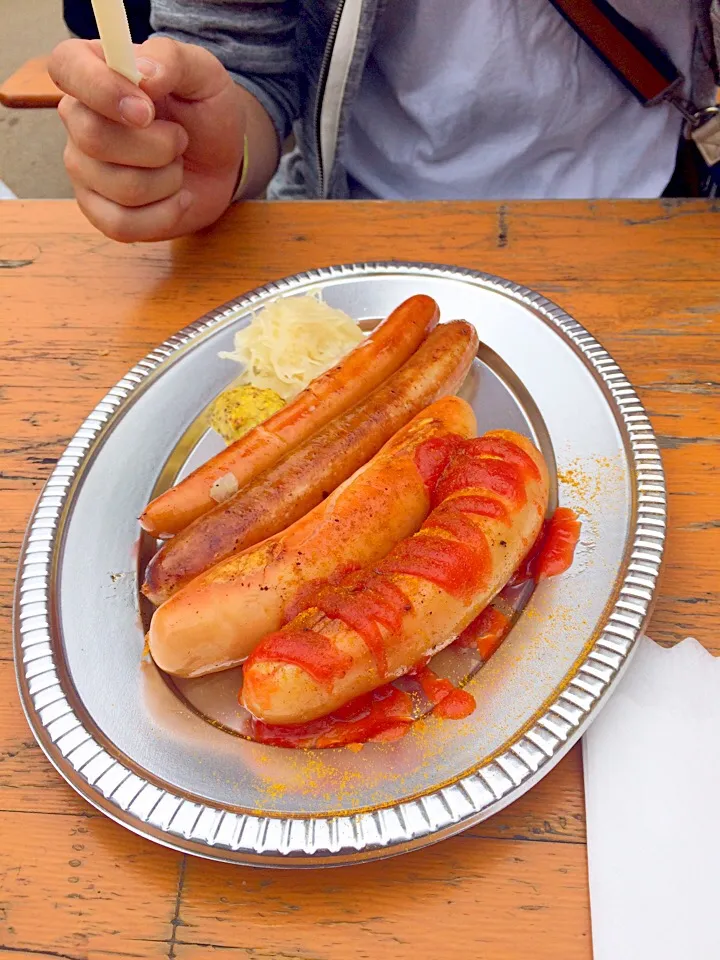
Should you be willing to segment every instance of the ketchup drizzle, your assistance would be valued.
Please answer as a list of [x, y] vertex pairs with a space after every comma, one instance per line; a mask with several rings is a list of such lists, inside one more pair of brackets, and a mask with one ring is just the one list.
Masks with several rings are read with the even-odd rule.
[[534, 460], [524, 451], [513, 442], [496, 435], [488, 435], [466, 441], [465, 450], [472, 457], [496, 457], [519, 468], [524, 477], [540, 481], [540, 471]]
[[445, 538], [428, 534], [416, 536], [399, 544], [377, 568], [381, 574], [396, 574], [411, 575], [430, 581], [454, 596], [470, 596], [480, 588], [487, 574], [489, 558], [489, 550], [484, 558], [463, 543]]
[[475, 459], [468, 457], [459, 457], [445, 472], [438, 482], [434, 493], [433, 502], [434, 506], [444, 501], [454, 493], [459, 493], [469, 488], [479, 488], [508, 500], [517, 508], [521, 507], [528, 501], [523, 474], [515, 464], [495, 459]]
[[294, 664], [304, 670], [320, 684], [331, 691], [334, 681], [346, 674], [352, 665], [352, 658], [347, 654], [342, 652], [332, 640], [323, 634], [310, 629], [305, 630], [286, 628], [267, 636], [246, 661], [247, 668], [258, 661], [267, 660], [284, 662]]
[[326, 587], [340, 583], [345, 578], [356, 572], [360, 569], [358, 565], [350, 563], [344, 566], [326, 578], [315, 579], [302, 584], [296, 593], [284, 608], [281, 623], [283, 627], [289, 623], [302, 612], [314, 606], [314, 602], [320, 591]]
[[549, 521], [545, 520], [535, 542], [507, 585], [512, 585], [531, 580], [538, 582], [544, 579], [562, 574], [568, 570], [572, 564], [576, 547], [580, 536], [581, 524], [575, 512], [571, 508], [558, 507]]
[[327, 748], [374, 741], [386, 741], [397, 740], [407, 733], [413, 721], [411, 695], [390, 685], [385, 685], [355, 699], [331, 714], [305, 724], [295, 725], [269, 725], [253, 718], [251, 724], [251, 735], [259, 742], [272, 745], [295, 748]]
[[455, 687], [448, 679], [438, 677], [426, 664], [414, 674], [427, 698], [433, 705], [432, 713], [447, 719], [461, 719], [470, 715], [476, 707], [476, 702], [473, 696], [466, 691]]
[[[469, 517], [489, 517], [510, 524], [510, 514], [502, 499], [519, 508], [527, 502], [526, 483], [541, 477], [537, 465], [520, 447], [496, 435], [466, 441], [452, 435], [425, 441], [416, 451], [415, 462], [434, 508], [418, 535], [398, 544], [373, 570], [352, 572], [304, 587], [286, 611], [287, 619], [311, 607], [345, 624], [365, 641], [380, 677], [387, 676], [387, 643], [402, 630], [402, 619], [413, 606], [393, 577], [399, 574], [421, 577], [457, 596], [473, 596], [490, 573], [490, 552], [484, 532]], [[402, 737], [413, 722], [409, 695], [388, 684], [358, 698], [328, 716], [303, 725], [275, 726], [253, 720], [253, 734], [261, 742], [294, 747], [325, 747]], [[328, 689], [351, 668], [352, 658], [338, 650], [333, 640], [314, 630], [297, 630], [287, 627], [265, 638], [248, 661], [273, 660], [295, 663]], [[542, 531], [510, 583], [556, 575], [570, 566], [581, 526], [572, 511], [560, 508]], [[471, 695], [431, 672], [425, 660], [406, 676], [417, 681], [438, 715], [450, 718], [467, 717], [476, 707]], [[462, 646], [475, 645], [484, 662], [493, 654], [509, 630], [510, 620], [490, 605], [463, 632], [457, 642]], [[484, 493], [462, 493], [469, 488], [480, 488]]]
[[452, 434], [444, 437], [431, 437], [418, 446], [414, 456], [414, 462], [431, 498], [440, 477], [446, 468], [453, 453], [459, 449], [464, 442], [459, 436]]
[[462, 647], [475, 647], [482, 660], [486, 662], [498, 648], [509, 631], [511, 624], [510, 620], [501, 612], [491, 605], [483, 610], [465, 629], [460, 635], [455, 643]]
[[572, 564], [576, 547], [579, 540], [581, 529], [581, 524], [574, 511], [568, 508], [558, 508], [551, 519], [549, 525], [546, 538], [540, 547], [534, 571], [535, 579], [539, 581], [566, 572]]

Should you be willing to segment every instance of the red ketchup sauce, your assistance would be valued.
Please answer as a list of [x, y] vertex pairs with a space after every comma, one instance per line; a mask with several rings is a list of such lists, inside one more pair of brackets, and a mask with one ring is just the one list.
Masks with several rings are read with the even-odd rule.
[[482, 660], [486, 662], [498, 648], [509, 631], [511, 623], [507, 617], [493, 606], [488, 606], [476, 617], [460, 635], [456, 642], [459, 646], [476, 648]]
[[360, 569], [356, 564], [349, 564], [336, 571], [329, 577], [309, 581], [301, 585], [297, 592], [283, 610], [282, 621], [282, 626], [288, 624], [300, 613], [314, 606], [317, 597], [321, 590], [328, 586], [334, 585], [340, 582], [346, 577]]
[[463, 441], [459, 436], [452, 434], [445, 437], [438, 437], [430, 438], [419, 445], [414, 456], [415, 465], [426, 487], [431, 499], [440, 477], [446, 468], [453, 453], [457, 451], [462, 445]]
[[[315, 608], [328, 617], [342, 622], [364, 640], [381, 677], [387, 675], [387, 647], [401, 631], [403, 618], [413, 606], [393, 578], [398, 575], [412, 575], [434, 583], [452, 595], [471, 598], [490, 575], [491, 557], [485, 534], [470, 517], [489, 517], [510, 524], [510, 514], [500, 497], [519, 508], [527, 502], [526, 483], [541, 476], [535, 463], [521, 448], [499, 436], [465, 440], [452, 436], [427, 440], [416, 450], [415, 463], [428, 491], [433, 510], [417, 535], [398, 544], [373, 570], [343, 572], [340, 579], [306, 585], [286, 611], [286, 620], [309, 608]], [[253, 720], [253, 735], [262, 742], [295, 747], [327, 747], [403, 737], [412, 722], [412, 697], [388, 684], [358, 698], [328, 716], [303, 725], [275, 726]], [[328, 689], [351, 668], [351, 658], [339, 651], [331, 639], [312, 629], [293, 630], [291, 625], [265, 639], [250, 658], [277, 660], [296, 664]], [[581, 527], [572, 511], [560, 508], [543, 530], [510, 583], [556, 575], [570, 566]], [[456, 719], [467, 716], [476, 708], [473, 696], [434, 674], [424, 661], [407, 676], [416, 680], [438, 715]], [[484, 662], [494, 653], [510, 629], [510, 620], [490, 605], [466, 629], [456, 641], [465, 646], [475, 646]]]
[[467, 691], [463, 689], [455, 688], [434, 708], [433, 713], [445, 719], [463, 719], [471, 715], [476, 707], [476, 702], [474, 697]]
[[550, 519], [545, 521], [534, 544], [509, 582], [512, 585], [531, 580], [539, 581], [566, 572], [572, 564], [581, 529], [581, 523], [572, 509], [559, 507]]
[[581, 529], [581, 524], [574, 512], [568, 508], [558, 508], [551, 519], [547, 531], [546, 536], [538, 552], [533, 573], [537, 581], [559, 575], [567, 571], [572, 564], [576, 547], [579, 540]]
[[383, 587], [392, 586], [372, 576], [363, 581], [357, 578], [354, 584], [323, 589], [316, 598], [314, 606], [329, 618], [341, 621], [360, 635], [374, 659], [378, 674], [384, 677], [387, 673], [387, 658], [385, 640], [380, 630], [380, 625], [384, 626], [391, 636], [400, 632], [403, 614], [407, 606], [406, 597], [398, 590], [399, 597], [384, 592]]
[[320, 684], [331, 690], [334, 682], [343, 677], [352, 665], [352, 658], [338, 649], [331, 639], [316, 631], [286, 628], [267, 636], [245, 662], [247, 667], [260, 660], [270, 660], [293, 664], [304, 670]]
[[456, 540], [466, 545], [481, 558], [484, 566], [488, 566], [490, 561], [487, 539], [483, 531], [466, 514], [464, 498], [457, 498], [441, 505], [432, 512], [432, 521], [425, 524], [426, 528], [439, 529], [448, 533]]
[[491, 497], [471, 494], [453, 498], [452, 503], [456, 509], [465, 514], [471, 514], [499, 520], [509, 525], [511, 521], [507, 508], [498, 500]]
[[521, 507], [527, 502], [527, 496], [524, 477], [521, 469], [514, 464], [499, 460], [485, 459], [476, 459], [467, 456], [461, 457], [447, 469], [436, 485], [433, 500], [433, 506], [441, 503], [453, 494], [472, 488], [481, 488], [489, 493], [498, 495], [508, 500], [517, 507]]
[[468, 440], [465, 445], [465, 451], [471, 456], [492, 457], [501, 458], [504, 462], [512, 464], [518, 468], [525, 479], [533, 479], [537, 481], [541, 480], [539, 467], [530, 456], [513, 442], [501, 437], [492, 435]]
[[378, 565], [378, 571], [381, 575], [395, 574], [410, 575], [430, 581], [454, 596], [469, 597], [481, 587], [488, 572], [489, 552], [485, 544], [487, 555], [481, 556], [470, 547], [458, 541], [430, 535], [417, 536], [402, 542]]
[[413, 721], [411, 695], [390, 685], [385, 685], [346, 704], [338, 710], [326, 716], [302, 725], [267, 725], [258, 720], [252, 720], [251, 733], [254, 739], [262, 743], [293, 748], [327, 748], [367, 742], [390, 741], [399, 739], [407, 733]]
[[474, 711], [476, 704], [474, 697], [466, 691], [455, 687], [449, 680], [438, 676], [426, 665], [414, 672], [413, 676], [417, 679], [426, 697], [433, 705], [432, 713], [446, 719], [462, 719], [468, 716]]

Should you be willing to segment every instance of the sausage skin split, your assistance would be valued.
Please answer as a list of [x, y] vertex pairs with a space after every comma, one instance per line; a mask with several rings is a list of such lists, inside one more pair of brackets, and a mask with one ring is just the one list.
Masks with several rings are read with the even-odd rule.
[[411, 670], [420, 661], [451, 643], [503, 587], [537, 539], [548, 505], [548, 472], [541, 454], [528, 439], [509, 431], [495, 431], [473, 440], [448, 442], [445, 458], [437, 457], [438, 475], [432, 498], [434, 508], [418, 533], [396, 545], [383, 560], [363, 571], [349, 575], [338, 584], [320, 590], [311, 605], [283, 629], [263, 639], [245, 664], [241, 701], [255, 717], [269, 724], [302, 724], [332, 712], [349, 701]]

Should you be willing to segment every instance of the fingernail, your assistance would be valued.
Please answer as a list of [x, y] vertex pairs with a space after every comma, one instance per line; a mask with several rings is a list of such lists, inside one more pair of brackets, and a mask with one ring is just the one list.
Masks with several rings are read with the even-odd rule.
[[146, 79], [153, 77], [158, 72], [158, 66], [157, 62], [144, 57], [136, 59], [136, 64], [139, 71]]
[[188, 209], [191, 205], [193, 201], [193, 197], [191, 191], [184, 189], [179, 192], [178, 198], [178, 202], [181, 210], [184, 211]]
[[147, 101], [139, 97], [133, 96], [128, 96], [121, 99], [119, 106], [120, 113], [127, 122], [135, 126], [144, 127], [151, 123], [153, 116], [151, 108]]
[[177, 138], [177, 155], [180, 156], [186, 151], [189, 145], [189, 136], [183, 127], [178, 127]]

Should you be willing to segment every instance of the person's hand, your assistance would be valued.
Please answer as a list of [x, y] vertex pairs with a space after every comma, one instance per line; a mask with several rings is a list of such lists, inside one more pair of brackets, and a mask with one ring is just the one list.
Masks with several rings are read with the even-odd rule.
[[65, 94], [57, 110], [69, 134], [64, 159], [80, 207], [88, 219], [108, 237], [125, 242], [167, 239], [196, 231], [214, 222], [228, 207], [236, 187], [242, 161], [247, 115], [247, 93], [239, 88], [216, 57], [201, 47], [156, 36], [135, 48], [139, 71], [144, 75], [140, 88], [106, 66], [99, 41], [66, 40], [52, 54], [48, 71], [54, 82]]

